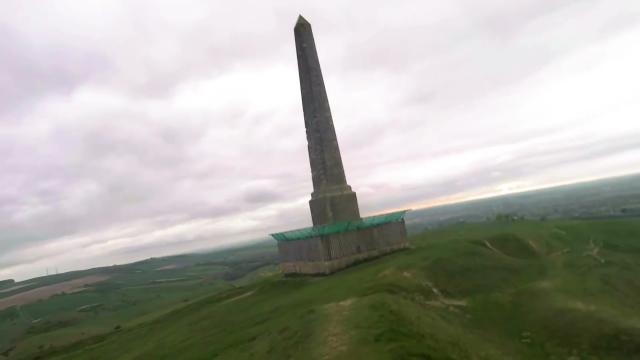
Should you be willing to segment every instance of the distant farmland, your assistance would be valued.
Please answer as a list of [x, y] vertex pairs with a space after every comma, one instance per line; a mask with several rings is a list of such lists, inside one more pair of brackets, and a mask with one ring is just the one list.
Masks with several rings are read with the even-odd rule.
[[[103, 275], [90, 275], [87, 276], [67, 281], [35, 288], [34, 289], [18, 293], [8, 297], [0, 299], [0, 310], [2, 310], [14, 306], [20, 306], [41, 300], [47, 299], [53, 295], [81, 290], [89, 285], [103, 281], [110, 277]], [[31, 284], [26, 284], [7, 289], [13, 291]]]

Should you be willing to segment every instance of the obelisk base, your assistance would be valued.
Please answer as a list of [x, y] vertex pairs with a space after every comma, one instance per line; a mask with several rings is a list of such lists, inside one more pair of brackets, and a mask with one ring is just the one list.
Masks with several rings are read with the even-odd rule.
[[295, 275], [327, 275], [357, 263], [382, 256], [409, 247], [404, 220], [388, 223], [374, 227], [326, 235], [292, 241], [278, 241], [280, 260], [280, 269], [286, 276]]
[[360, 217], [356, 194], [355, 192], [349, 190], [345, 192], [322, 195], [316, 197], [312, 196], [312, 198], [309, 202], [313, 224], [315, 226], [344, 221], [358, 220]]

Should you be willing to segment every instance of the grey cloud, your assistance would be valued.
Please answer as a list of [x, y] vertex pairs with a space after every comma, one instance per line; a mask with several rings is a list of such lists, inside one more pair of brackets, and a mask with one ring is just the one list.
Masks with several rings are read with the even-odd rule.
[[271, 189], [262, 189], [256, 188], [258, 189], [251, 189], [246, 192], [244, 196], [244, 200], [251, 204], [257, 204], [271, 202], [276, 201], [282, 199], [284, 194], [281, 192], [277, 192]]
[[[512, 153], [513, 158], [506, 162], [497, 164], [485, 163], [471, 167], [455, 178], [446, 178], [426, 184], [417, 184], [410, 187], [404, 187], [397, 189], [395, 194], [375, 194], [369, 198], [361, 199], [361, 205], [370, 212], [375, 212], [402, 204], [414, 203], [418, 199], [436, 199], [454, 195], [473, 189], [480, 189], [497, 184], [504, 180], [511, 181], [525, 180], [531, 177], [548, 172], [552, 169], [560, 169], [564, 167], [595, 160], [604, 159], [608, 156], [622, 154], [628, 152], [640, 153], [640, 142], [637, 136], [621, 136], [611, 139], [611, 143], [604, 143], [597, 141], [588, 141], [571, 144], [562, 144], [536, 150], [530, 150], [526, 152]], [[424, 162], [424, 166], [429, 166], [428, 162]]]
[[74, 88], [88, 81], [109, 70], [110, 64], [106, 58], [88, 50], [76, 49], [60, 44], [48, 44], [36, 43], [22, 36], [19, 32], [0, 23], [0, 77], [0, 121], [15, 116], [7, 116], [7, 112], [29, 107], [39, 98], [48, 94], [70, 94]]
[[[214, 246], [310, 224], [306, 200], [311, 190], [291, 28], [299, 11], [313, 23], [347, 173], [365, 213], [487, 188], [517, 180], [546, 181], [540, 174], [635, 151], [637, 132], [608, 133], [600, 137], [568, 142], [571, 123], [521, 127], [530, 118], [513, 118], [514, 126], [504, 126], [517, 109], [503, 99], [509, 94], [528, 97], [527, 80], [588, 47], [602, 45], [640, 26], [640, 9], [633, 0], [613, 4], [603, 1], [503, 1], [413, 2], [391, 5], [385, 2], [319, 4], [289, 1], [272, 4], [260, 2], [219, 3], [193, 0], [183, 4], [159, 4], [155, 1], [107, 2], [99, 14], [82, 3], [72, 4], [76, 11], [55, 12], [42, 2], [10, 1], [0, 6], [0, 59], [6, 65], [0, 72], [0, 195], [0, 269], [17, 278], [32, 276], [42, 261], [58, 261], [104, 249], [103, 256], [79, 261], [97, 265]], [[468, 158], [497, 149], [513, 149], [508, 161], [485, 160], [447, 174], [447, 165], [432, 169], [433, 164]], [[69, 246], [71, 239], [81, 244], [63, 257], [47, 250], [28, 251], [58, 244]], [[382, 174], [407, 170], [406, 179], [401, 184], [389, 183]], [[425, 168], [438, 176], [409, 174], [414, 167]], [[128, 244], [127, 235], [140, 240]], [[546, 148], [531, 147], [539, 143], [547, 144]], [[558, 132], [562, 137], [547, 139]]]

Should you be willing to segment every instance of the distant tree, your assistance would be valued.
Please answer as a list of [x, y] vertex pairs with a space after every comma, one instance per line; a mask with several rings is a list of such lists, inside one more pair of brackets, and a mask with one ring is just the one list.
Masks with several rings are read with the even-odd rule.
[[512, 214], [506, 213], [499, 213], [495, 215], [495, 219], [496, 221], [505, 222], [510, 222], [520, 220], [525, 220], [525, 216], [523, 215]]
[[501, 222], [506, 222], [510, 220], [511, 218], [511, 216], [509, 214], [505, 213], [499, 213], [495, 215], [495, 220]]

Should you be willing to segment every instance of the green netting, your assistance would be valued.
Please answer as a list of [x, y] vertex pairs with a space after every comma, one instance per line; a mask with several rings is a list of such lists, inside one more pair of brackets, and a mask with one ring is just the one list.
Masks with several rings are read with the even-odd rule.
[[271, 234], [274, 239], [278, 241], [287, 241], [298, 240], [337, 233], [339, 233], [373, 227], [388, 223], [402, 220], [407, 211], [406, 209], [402, 211], [394, 212], [385, 214], [367, 217], [353, 221], [347, 221], [313, 227], [306, 228]]

